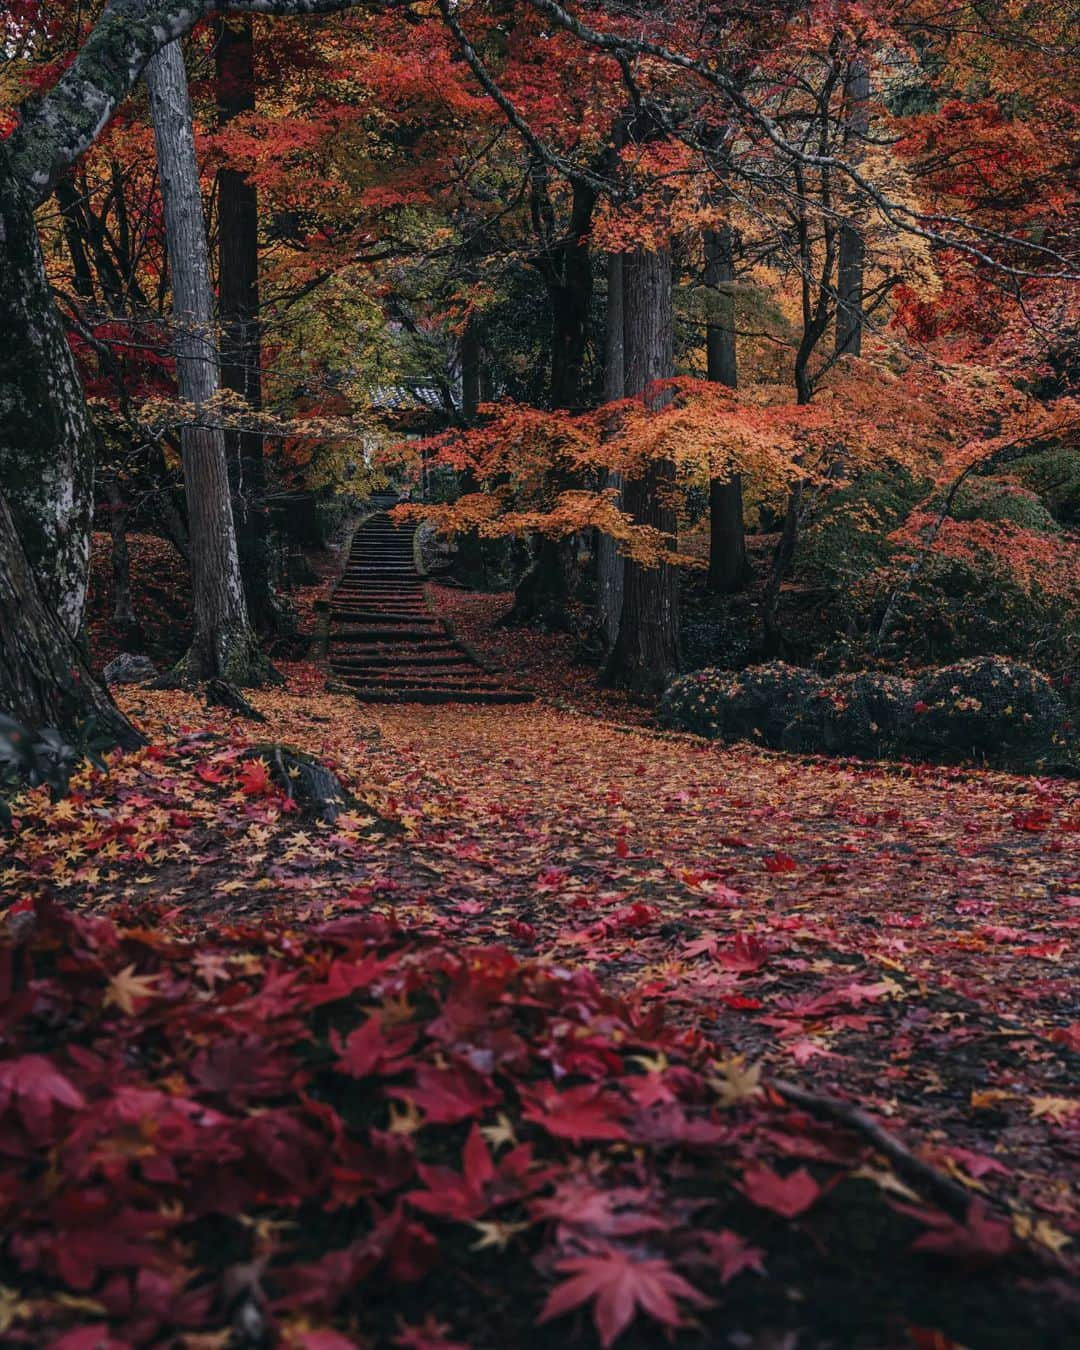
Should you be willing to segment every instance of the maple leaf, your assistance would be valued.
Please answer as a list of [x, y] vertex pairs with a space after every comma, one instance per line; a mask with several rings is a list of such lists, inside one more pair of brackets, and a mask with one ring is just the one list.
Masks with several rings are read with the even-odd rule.
[[372, 1016], [343, 1040], [337, 1030], [331, 1031], [331, 1043], [338, 1056], [334, 1066], [340, 1072], [355, 1078], [363, 1078], [372, 1074], [391, 1075], [401, 1071], [407, 1061], [407, 1052], [416, 1040], [417, 1028], [407, 1025], [398, 1025], [386, 1031], [378, 1017]]
[[665, 1259], [643, 1259], [635, 1253], [616, 1249], [609, 1249], [599, 1254], [565, 1259], [555, 1265], [560, 1272], [572, 1272], [570, 1277], [551, 1291], [538, 1320], [541, 1324], [594, 1300], [594, 1320], [604, 1350], [613, 1345], [640, 1310], [672, 1330], [683, 1323], [678, 1301], [701, 1308], [712, 1306], [712, 1302], [674, 1271]]
[[801, 1168], [784, 1178], [763, 1164], [746, 1170], [743, 1174], [741, 1184], [742, 1191], [752, 1203], [789, 1218], [794, 1218], [808, 1210], [820, 1196], [821, 1188], [805, 1168]]
[[748, 1242], [739, 1234], [727, 1229], [716, 1231], [705, 1231], [697, 1234], [708, 1262], [719, 1268], [721, 1283], [726, 1284], [747, 1269], [764, 1275], [764, 1251]]
[[158, 977], [153, 975], [137, 975], [135, 964], [130, 964], [109, 979], [107, 988], [103, 1001], [103, 1006], [116, 1006], [126, 1015], [130, 1016], [134, 1014], [139, 999], [152, 997], [155, 991], [155, 985]]
[[392, 1088], [390, 1095], [403, 1098], [424, 1113], [428, 1124], [452, 1124], [479, 1115], [488, 1108], [499, 1104], [500, 1098], [490, 1081], [467, 1065], [444, 1069], [425, 1064], [417, 1070], [415, 1086]]
[[1010, 1252], [1014, 1245], [1013, 1233], [1009, 1223], [994, 1216], [982, 1200], [975, 1199], [968, 1209], [965, 1222], [961, 1224], [942, 1212], [896, 1203], [894, 1207], [925, 1224], [929, 1229], [912, 1243], [912, 1250], [937, 1254], [966, 1270], [975, 1270], [1000, 1260]]
[[241, 767], [237, 776], [241, 791], [245, 796], [256, 797], [273, 795], [277, 790], [267, 762], [261, 758], [247, 759]]
[[622, 1110], [622, 1102], [592, 1084], [579, 1085], [560, 1092], [551, 1083], [527, 1094], [524, 1117], [540, 1125], [553, 1135], [575, 1141], [594, 1140], [623, 1140], [629, 1137], [617, 1118]]
[[1053, 1096], [1042, 1096], [1031, 1099], [1030, 1111], [1032, 1118], [1047, 1118], [1055, 1124], [1063, 1125], [1075, 1114], [1080, 1111], [1080, 1100], [1076, 1100]]

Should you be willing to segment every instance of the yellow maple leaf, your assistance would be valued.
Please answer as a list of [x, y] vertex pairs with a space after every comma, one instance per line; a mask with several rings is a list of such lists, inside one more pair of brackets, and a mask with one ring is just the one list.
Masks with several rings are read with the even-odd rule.
[[133, 963], [110, 978], [103, 1002], [106, 1007], [114, 1005], [127, 1015], [134, 1014], [137, 999], [152, 997], [157, 977], [150, 975], [139, 976]]
[[1080, 1110], [1080, 1101], [1060, 1097], [1048, 1096], [1032, 1098], [1030, 1105], [1032, 1118], [1040, 1118], [1045, 1117], [1057, 1124], [1063, 1124], [1075, 1113]]

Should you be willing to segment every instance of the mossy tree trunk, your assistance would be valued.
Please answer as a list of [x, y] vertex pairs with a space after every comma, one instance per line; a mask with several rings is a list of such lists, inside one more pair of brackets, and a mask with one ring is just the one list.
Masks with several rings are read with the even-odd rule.
[[14, 174], [4, 146], [0, 142], [0, 239], [4, 247], [0, 275], [0, 480], [27, 559], [45, 603], [55, 611], [68, 636], [76, 637], [81, 627], [86, 596], [93, 485], [94, 437], [83, 391], [65, 332], [52, 300], [31, 207]]

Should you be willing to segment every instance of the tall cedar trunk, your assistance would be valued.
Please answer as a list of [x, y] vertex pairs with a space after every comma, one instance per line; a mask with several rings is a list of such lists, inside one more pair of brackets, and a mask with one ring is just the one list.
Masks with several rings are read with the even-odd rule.
[[[478, 323], [474, 316], [470, 316], [461, 337], [460, 349], [461, 383], [461, 419], [466, 428], [475, 425], [482, 396], [482, 364], [483, 356]], [[458, 542], [458, 563], [469, 579], [479, 579], [485, 572], [483, 543], [477, 530], [473, 529], [463, 533]], [[462, 494], [474, 495], [480, 488], [474, 470], [470, 467], [463, 470], [460, 476], [460, 487]]]
[[[262, 408], [258, 267], [258, 203], [256, 185], [235, 169], [223, 168], [218, 175], [219, 302], [222, 336], [221, 378], [224, 387], [240, 395], [254, 412]], [[271, 563], [265, 499], [264, 447], [261, 432], [227, 430], [226, 451], [229, 461], [239, 559], [249, 617], [259, 631], [273, 630], [278, 614], [271, 587]], [[215, 51], [218, 124], [224, 129], [236, 117], [256, 110], [253, 26], [249, 15], [221, 20], [217, 29]]]
[[[623, 601], [618, 636], [606, 669], [608, 683], [643, 694], [658, 693], [678, 670], [678, 601], [676, 569], [666, 563], [651, 568], [632, 559], [626, 560]], [[640, 249], [624, 258], [625, 369], [627, 394], [649, 398], [648, 385], [671, 376], [673, 368], [672, 265], [669, 251], [649, 252]], [[674, 538], [678, 530], [674, 500], [675, 468], [671, 461], [651, 460], [642, 472], [625, 478], [623, 507], [636, 524], [649, 525]]]
[[[835, 350], [837, 354], [860, 355], [863, 327], [863, 299], [865, 247], [862, 235], [849, 218], [842, 225], [840, 231], [837, 279], [837, 313], [835, 327]], [[857, 59], [850, 63], [845, 81], [844, 95], [846, 111], [845, 142], [850, 148], [848, 158], [858, 158], [860, 146], [869, 128], [869, 104], [870, 82], [869, 69], [865, 62]]]
[[45, 604], [55, 611], [68, 635], [76, 636], [81, 628], [86, 596], [92, 511], [94, 452], [93, 430], [75, 363], [62, 324], [54, 306], [31, 210], [10, 169], [7, 151], [0, 142], [0, 356], [0, 481], [22, 545]]
[[[705, 284], [707, 288], [708, 319], [706, 329], [707, 379], [737, 389], [737, 367], [733, 284], [734, 277], [731, 226], [725, 225], [721, 229], [707, 232], [705, 239]], [[713, 478], [710, 482], [710, 552], [708, 584], [717, 593], [733, 593], [743, 588], [747, 578], [747, 570], [741, 475], [736, 473], [724, 478]]]
[[130, 748], [142, 740], [89, 670], [80, 647], [44, 600], [19, 538], [13, 517], [4, 496], [0, 493], [0, 711], [35, 731], [51, 727], [74, 740], [92, 716], [100, 737]]
[[132, 602], [130, 567], [130, 555], [127, 537], [126, 511], [120, 484], [114, 474], [109, 474], [105, 484], [108, 500], [113, 590], [113, 621], [119, 628], [135, 631], [139, 625]]
[[181, 48], [175, 41], [162, 49], [145, 67], [161, 186], [172, 288], [179, 392], [199, 422], [182, 427], [181, 446], [189, 525], [194, 611], [194, 641], [178, 672], [191, 679], [222, 677], [237, 683], [251, 683], [262, 673], [256, 644], [248, 623], [231, 506], [224, 435], [211, 406], [219, 389], [219, 361], [213, 321], [213, 299], [190, 102]]
[[[609, 254], [607, 260], [607, 289], [605, 321], [604, 403], [611, 403], [622, 399], [626, 394], [624, 326], [623, 254]], [[625, 560], [610, 535], [600, 534], [598, 544], [598, 616], [600, 629], [607, 647], [613, 648], [618, 635], [624, 584]], [[615, 491], [617, 505], [622, 505], [623, 480], [621, 473], [610, 471], [605, 476], [605, 488]]]
[[[544, 268], [551, 311], [551, 354], [550, 403], [556, 409], [580, 409], [584, 401], [583, 380], [592, 293], [592, 262], [587, 240], [597, 195], [589, 185], [578, 182], [574, 184], [569, 227], [553, 258], [547, 258]], [[542, 536], [536, 541], [533, 561], [516, 588], [514, 607], [507, 620], [512, 623], [531, 623], [539, 621], [551, 627], [565, 629], [573, 626], [567, 610], [572, 562], [570, 542]], [[557, 475], [550, 475], [547, 487], [554, 495], [571, 485]]]

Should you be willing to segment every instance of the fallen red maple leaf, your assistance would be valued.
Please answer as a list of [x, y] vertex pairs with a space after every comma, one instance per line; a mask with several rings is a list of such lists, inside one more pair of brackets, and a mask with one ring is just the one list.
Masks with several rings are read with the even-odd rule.
[[766, 1165], [746, 1169], [743, 1175], [741, 1186], [744, 1194], [755, 1204], [789, 1218], [794, 1218], [808, 1210], [821, 1194], [821, 1188], [805, 1168], [801, 1168], [786, 1177], [781, 1176]]
[[622, 1103], [596, 1086], [585, 1084], [559, 1092], [552, 1084], [546, 1084], [527, 1095], [524, 1117], [542, 1126], [552, 1135], [573, 1140], [623, 1140], [629, 1136], [616, 1117], [621, 1111]]
[[604, 1350], [611, 1346], [632, 1322], [640, 1308], [669, 1329], [681, 1326], [682, 1318], [676, 1299], [700, 1307], [712, 1306], [712, 1302], [674, 1271], [665, 1259], [641, 1259], [635, 1252], [610, 1249], [600, 1254], [567, 1259], [557, 1263], [557, 1270], [574, 1274], [550, 1292], [539, 1320], [541, 1324], [595, 1299], [594, 1320]]
[[0, 1115], [14, 1104], [28, 1133], [35, 1138], [50, 1138], [54, 1107], [81, 1108], [84, 1104], [84, 1098], [78, 1090], [44, 1055], [28, 1054], [0, 1064]]

